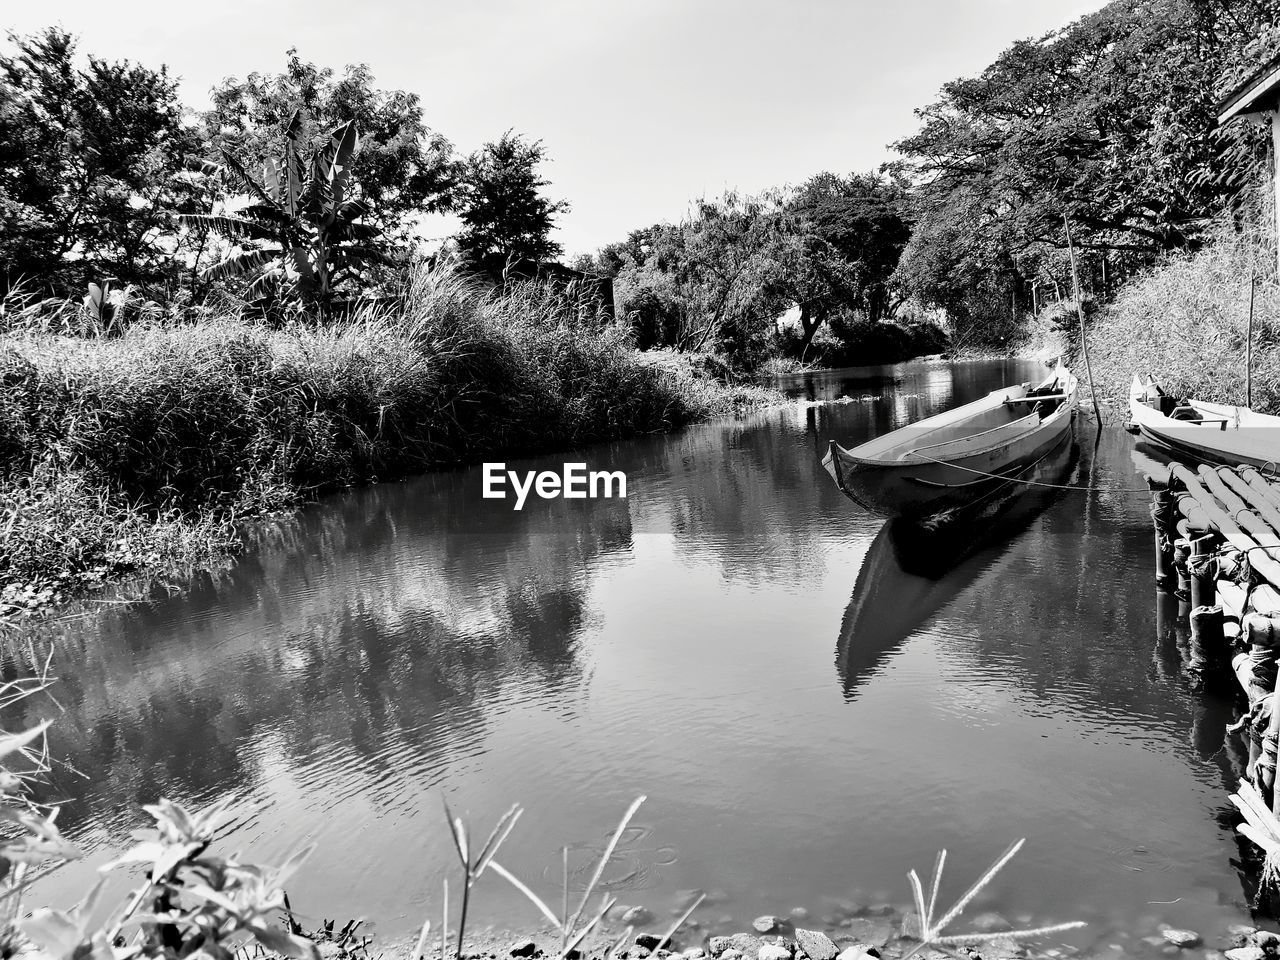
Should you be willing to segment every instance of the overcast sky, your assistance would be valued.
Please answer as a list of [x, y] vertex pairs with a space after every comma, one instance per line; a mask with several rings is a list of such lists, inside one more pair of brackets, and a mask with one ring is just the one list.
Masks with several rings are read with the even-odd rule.
[[368, 62], [380, 87], [408, 89], [421, 95], [427, 122], [466, 153], [510, 128], [543, 140], [551, 161], [544, 169], [554, 197], [570, 200], [572, 211], [561, 216], [557, 238], [571, 254], [595, 249], [639, 226], [682, 217], [692, 197], [799, 182], [815, 172], [868, 170], [892, 156], [886, 145], [915, 131], [914, 109], [931, 101], [944, 81], [978, 72], [1015, 39], [1040, 35], [1104, 5], [1102, 0], [554, 0], [270, 0], [116, 0], [45, 0], [6, 4], [0, 23], [23, 34], [57, 22], [81, 38], [81, 52], [168, 66], [182, 81], [184, 98], [191, 106], [205, 106], [209, 88], [223, 77], [280, 70], [289, 46], [323, 66]]

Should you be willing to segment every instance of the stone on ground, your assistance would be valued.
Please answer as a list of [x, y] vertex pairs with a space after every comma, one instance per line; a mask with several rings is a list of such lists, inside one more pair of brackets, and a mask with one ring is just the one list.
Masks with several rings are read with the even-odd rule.
[[758, 960], [792, 960], [792, 955], [790, 950], [783, 946], [776, 944], [770, 944], [766, 943], [760, 949], [757, 955]]
[[513, 943], [509, 949], [510, 956], [515, 957], [527, 958], [535, 956], [538, 952], [538, 948], [535, 942], [531, 940], [523, 940]]
[[1013, 929], [1008, 920], [996, 912], [988, 911], [977, 916], [972, 923], [973, 930], [983, 933], [1005, 932]]
[[787, 925], [787, 921], [780, 917], [769, 915], [763, 915], [755, 919], [752, 924], [753, 928], [759, 933], [764, 934], [775, 934], [782, 928]]
[[1225, 951], [1226, 960], [1263, 960], [1266, 956], [1265, 952], [1260, 948], [1256, 946], [1247, 946]]
[[1200, 946], [1203, 941], [1201, 936], [1194, 931], [1169, 927], [1162, 931], [1164, 939], [1169, 943], [1180, 948], [1192, 948]]
[[628, 925], [639, 927], [648, 925], [653, 923], [655, 918], [651, 911], [642, 906], [634, 906], [627, 910], [620, 918], [622, 922]]
[[795, 933], [795, 938], [800, 947], [811, 960], [835, 960], [840, 950], [832, 939], [825, 934], [821, 932], [798, 928]]
[[734, 960], [726, 956], [728, 951], [735, 951], [740, 957], [744, 957], [748, 960], [758, 960], [758, 952], [765, 942], [758, 937], [747, 934], [736, 934], [731, 936], [721, 937], [711, 937], [708, 942], [708, 947], [712, 957], [718, 957], [722, 960]]

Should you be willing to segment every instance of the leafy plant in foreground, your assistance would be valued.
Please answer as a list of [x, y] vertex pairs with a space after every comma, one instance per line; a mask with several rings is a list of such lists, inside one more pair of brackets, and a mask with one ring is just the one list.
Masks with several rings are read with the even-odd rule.
[[295, 111], [286, 129], [282, 160], [267, 159], [260, 182], [227, 150], [222, 153], [225, 164], [221, 169], [237, 187], [249, 193], [251, 202], [236, 215], [208, 213], [183, 215], [184, 224], [208, 229], [234, 245], [225, 257], [202, 272], [202, 279], [212, 281], [252, 274], [249, 291], [261, 297], [298, 299], [305, 304], [325, 308], [332, 302], [336, 288], [345, 282], [357, 283], [368, 266], [386, 261], [386, 255], [376, 241], [380, 233], [377, 227], [361, 221], [367, 212], [365, 205], [353, 195], [352, 162], [359, 148], [359, 135], [353, 120], [334, 130], [329, 140], [305, 160], [300, 114]]

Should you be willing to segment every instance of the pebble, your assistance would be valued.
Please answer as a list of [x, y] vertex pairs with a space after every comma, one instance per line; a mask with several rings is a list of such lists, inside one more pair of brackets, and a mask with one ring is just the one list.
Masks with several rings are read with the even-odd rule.
[[1162, 931], [1163, 938], [1174, 946], [1180, 948], [1192, 948], [1200, 946], [1203, 942], [1203, 938], [1195, 931], [1169, 927]]
[[620, 918], [622, 922], [628, 925], [640, 927], [654, 923], [654, 916], [649, 910], [642, 906], [634, 906], [625, 911]]
[[741, 951], [734, 949], [727, 949], [720, 956], [720, 960], [741, 960], [742, 956]]
[[680, 954], [688, 960], [701, 960], [706, 956], [705, 951], [701, 948], [691, 948]]
[[1280, 934], [1270, 931], [1260, 929], [1254, 932], [1251, 939], [1254, 945], [1265, 950], [1269, 950], [1273, 952], [1280, 950]]
[[664, 942], [659, 935], [646, 933], [643, 933], [636, 936], [634, 941], [637, 946], [650, 950], [655, 950]]
[[878, 960], [881, 955], [879, 950], [873, 945], [862, 943], [858, 943], [850, 946], [841, 951], [836, 960], [861, 960], [868, 957]]
[[538, 951], [536, 943], [531, 940], [522, 940], [512, 944], [509, 950], [509, 954], [513, 957], [523, 957], [521, 958], [533, 957]]
[[1226, 960], [1264, 960], [1266, 955], [1261, 948], [1254, 946], [1247, 946], [1225, 951]]
[[758, 937], [747, 934], [736, 934], [731, 936], [721, 937], [711, 937], [708, 942], [709, 951], [713, 957], [719, 957], [723, 960], [735, 960], [727, 956], [729, 951], [735, 951], [739, 957], [745, 956], [750, 960], [757, 960], [759, 950], [765, 943]]
[[979, 950], [1000, 958], [1019, 958], [1025, 956], [1026, 949], [1022, 943], [1011, 937], [998, 937], [979, 945]]
[[751, 925], [756, 931], [762, 934], [773, 934], [778, 932], [780, 928], [784, 927], [788, 922], [782, 918], [771, 915], [764, 915], [756, 918]]
[[889, 916], [895, 912], [895, 908], [890, 903], [876, 903], [866, 908], [866, 914], [870, 916], [880, 917]]
[[790, 950], [780, 945], [774, 944], [765, 944], [759, 950], [757, 956], [758, 960], [792, 960], [792, 955]]
[[824, 933], [805, 929], [797, 929], [795, 933], [796, 940], [803, 951], [812, 960], [834, 960], [840, 952], [834, 941]]
[[1012, 930], [1012, 926], [1006, 918], [995, 912], [989, 911], [981, 914], [974, 918], [972, 926], [975, 931], [985, 933], [1003, 932]]

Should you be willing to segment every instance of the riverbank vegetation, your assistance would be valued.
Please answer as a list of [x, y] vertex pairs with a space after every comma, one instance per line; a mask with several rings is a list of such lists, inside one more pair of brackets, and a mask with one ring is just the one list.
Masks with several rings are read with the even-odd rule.
[[[893, 361], [951, 350], [1006, 350], [1052, 331], [1065, 343], [1073, 312], [1065, 225], [1071, 224], [1101, 377], [1118, 392], [1134, 368], [1153, 369], [1175, 389], [1234, 399], [1239, 369], [1249, 272], [1257, 272], [1258, 369], [1274, 357], [1276, 277], [1263, 237], [1270, 213], [1254, 201], [1267, 149], [1263, 132], [1243, 122], [1215, 128], [1216, 99], [1280, 48], [1275, 0], [1118, 0], [1046, 36], [1016, 43], [976, 78], [951, 81], [920, 114], [921, 130], [895, 145], [901, 159], [872, 173], [816, 173], [797, 186], [697, 200], [681, 222], [653, 224], [566, 266], [550, 233], [567, 203], [548, 195], [543, 144], [510, 130], [464, 158], [428, 123], [415, 93], [378, 89], [367, 66], [336, 72], [289, 52], [283, 72], [224, 80], [203, 112], [187, 112], [166, 69], [77, 56], [75, 40], [59, 28], [11, 41], [0, 117], [0, 362], [6, 390], [0, 401], [0, 587], [7, 610], [24, 610], [119, 572], [203, 565], [235, 545], [235, 522], [349, 484], [669, 429], [762, 399], [741, 384], [761, 369]], [[463, 226], [438, 250], [422, 248], [421, 221], [451, 211]], [[1262, 371], [1256, 399], [1264, 410], [1280, 404], [1277, 385]]]
[[665, 430], [768, 402], [767, 390], [725, 384], [691, 365], [655, 362], [637, 354], [594, 304], [537, 283], [518, 284], [498, 294], [448, 267], [420, 265], [393, 311], [370, 305], [349, 316], [276, 325], [234, 314], [137, 320], [120, 335], [69, 335], [39, 303], [10, 313], [0, 353], [0, 528], [5, 531], [0, 580], [10, 612], [40, 605], [80, 585], [122, 573], [175, 571], [211, 563], [237, 545], [236, 521], [296, 505], [325, 491], [488, 459], [502, 459]]
[[1280, 51], [1276, 3], [1250, 0], [1118, 0], [1056, 32], [1013, 45], [978, 77], [953, 81], [921, 114], [921, 131], [897, 145], [904, 158], [895, 168], [912, 184], [913, 233], [894, 277], [924, 303], [947, 310], [961, 351], [1079, 352], [1066, 228], [1069, 223], [1077, 255], [1095, 374], [1105, 392], [1122, 398], [1135, 371], [1152, 372], [1174, 390], [1214, 399], [1244, 401], [1244, 342], [1251, 278], [1256, 276], [1255, 407], [1280, 410], [1273, 377], [1277, 301], [1272, 211], [1258, 196], [1268, 192], [1266, 129], [1244, 122], [1216, 126], [1217, 103], [1240, 81], [1265, 67]]

